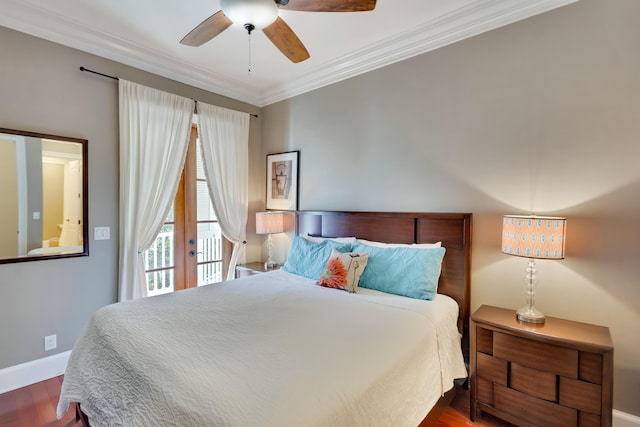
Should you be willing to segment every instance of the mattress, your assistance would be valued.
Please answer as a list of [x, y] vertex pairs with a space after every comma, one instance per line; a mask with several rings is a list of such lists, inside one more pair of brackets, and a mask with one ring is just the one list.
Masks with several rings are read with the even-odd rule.
[[286, 426], [417, 426], [442, 394], [452, 388], [454, 378], [467, 377], [457, 329], [458, 305], [450, 298], [440, 294], [432, 301], [417, 300], [364, 289], [354, 294], [318, 286], [311, 280], [282, 271], [281, 270], [174, 293], [115, 304], [100, 309], [92, 317], [73, 349], [65, 375], [58, 407], [58, 418], [63, 415], [71, 402], [78, 402], [93, 426]]

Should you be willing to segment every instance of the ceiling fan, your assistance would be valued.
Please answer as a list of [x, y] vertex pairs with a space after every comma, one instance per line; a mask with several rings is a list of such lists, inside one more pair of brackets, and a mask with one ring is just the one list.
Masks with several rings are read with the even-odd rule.
[[261, 29], [273, 44], [288, 58], [295, 63], [303, 61], [310, 57], [308, 51], [294, 32], [278, 15], [278, 7], [286, 10], [316, 12], [348, 12], [371, 11], [376, 7], [376, 0], [221, 0], [221, 9], [198, 25], [183, 38], [179, 43], [190, 46], [199, 46], [209, 41], [221, 33], [234, 23], [241, 23], [250, 35], [253, 30]]

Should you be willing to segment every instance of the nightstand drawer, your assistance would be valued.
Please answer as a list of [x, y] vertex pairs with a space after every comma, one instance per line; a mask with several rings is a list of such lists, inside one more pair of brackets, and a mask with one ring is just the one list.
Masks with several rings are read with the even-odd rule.
[[579, 412], [578, 417], [578, 427], [600, 427], [602, 422], [601, 417], [597, 415], [584, 412]]
[[598, 415], [601, 413], [601, 388], [599, 385], [572, 379], [560, 377], [559, 390], [559, 402], [560, 404]]
[[552, 427], [559, 427], [576, 426], [578, 422], [578, 411], [572, 408], [565, 407], [548, 401], [536, 398], [509, 388], [494, 384], [494, 407], [499, 410], [533, 424]]
[[493, 384], [491, 381], [478, 377], [477, 382], [477, 397], [479, 402], [485, 403], [493, 407]]
[[483, 328], [477, 326], [477, 351], [488, 354], [493, 355], [493, 331]]
[[272, 271], [280, 267], [272, 268], [266, 268], [264, 263], [260, 262], [251, 262], [253, 263], [241, 264], [237, 264], [235, 271], [235, 279], [239, 278], [251, 276], [258, 274], [264, 273], [270, 271]]
[[579, 379], [597, 384], [602, 384], [602, 371], [603, 359], [602, 355], [583, 351], [584, 352], [580, 352], [579, 373]]
[[244, 268], [236, 268], [236, 278], [239, 278], [252, 276], [261, 273], [260, 271]]
[[477, 358], [477, 368], [478, 376], [502, 385], [507, 386], [508, 365], [507, 361], [490, 356], [483, 353], [478, 353]]
[[516, 363], [520, 365], [565, 376], [572, 378], [578, 378], [578, 351], [568, 348], [556, 346], [524, 338], [512, 336], [507, 334], [496, 332], [493, 338], [493, 356]]
[[521, 366], [512, 362], [511, 366], [510, 387], [516, 390], [537, 398], [556, 402], [558, 398], [557, 395], [557, 377], [555, 374]]

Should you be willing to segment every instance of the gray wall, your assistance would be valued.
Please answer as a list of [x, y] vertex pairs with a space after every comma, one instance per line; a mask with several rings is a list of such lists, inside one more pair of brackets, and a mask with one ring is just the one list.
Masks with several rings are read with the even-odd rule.
[[[82, 66], [152, 87], [219, 106], [252, 113], [261, 113], [259, 108], [194, 88], [110, 61], [0, 27], [0, 55], [2, 62], [0, 69], [0, 127], [79, 138], [88, 139], [90, 257], [0, 265], [0, 369], [69, 350], [92, 313], [98, 308], [117, 300], [118, 234], [118, 89], [116, 81], [79, 71]], [[260, 170], [264, 168], [261, 150], [261, 118], [252, 118], [250, 132], [250, 167]], [[261, 179], [251, 178], [250, 183], [250, 197], [252, 210], [261, 205], [264, 192]], [[111, 241], [93, 241], [93, 229], [97, 226], [111, 226]], [[57, 334], [58, 349], [44, 353], [44, 335]], [[259, 258], [258, 237], [250, 236], [251, 250], [248, 257]]]
[[640, 140], [640, 3], [636, 0], [584, 0], [577, 3], [265, 108], [263, 138], [265, 153], [300, 149], [300, 208], [307, 209], [473, 212], [472, 309], [488, 304], [516, 309], [524, 305], [525, 259], [500, 253], [501, 215], [511, 213], [559, 214], [568, 217], [567, 258], [561, 261], [538, 261], [538, 307], [548, 315], [609, 326], [615, 345], [614, 408], [640, 416], [640, 289], [637, 282], [640, 275]]

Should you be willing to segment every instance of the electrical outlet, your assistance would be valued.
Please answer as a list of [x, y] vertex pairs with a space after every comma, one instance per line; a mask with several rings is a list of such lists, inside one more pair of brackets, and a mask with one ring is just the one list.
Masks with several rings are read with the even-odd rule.
[[55, 349], [57, 346], [57, 338], [56, 334], [53, 335], [45, 336], [44, 341], [44, 350], [47, 351]]

